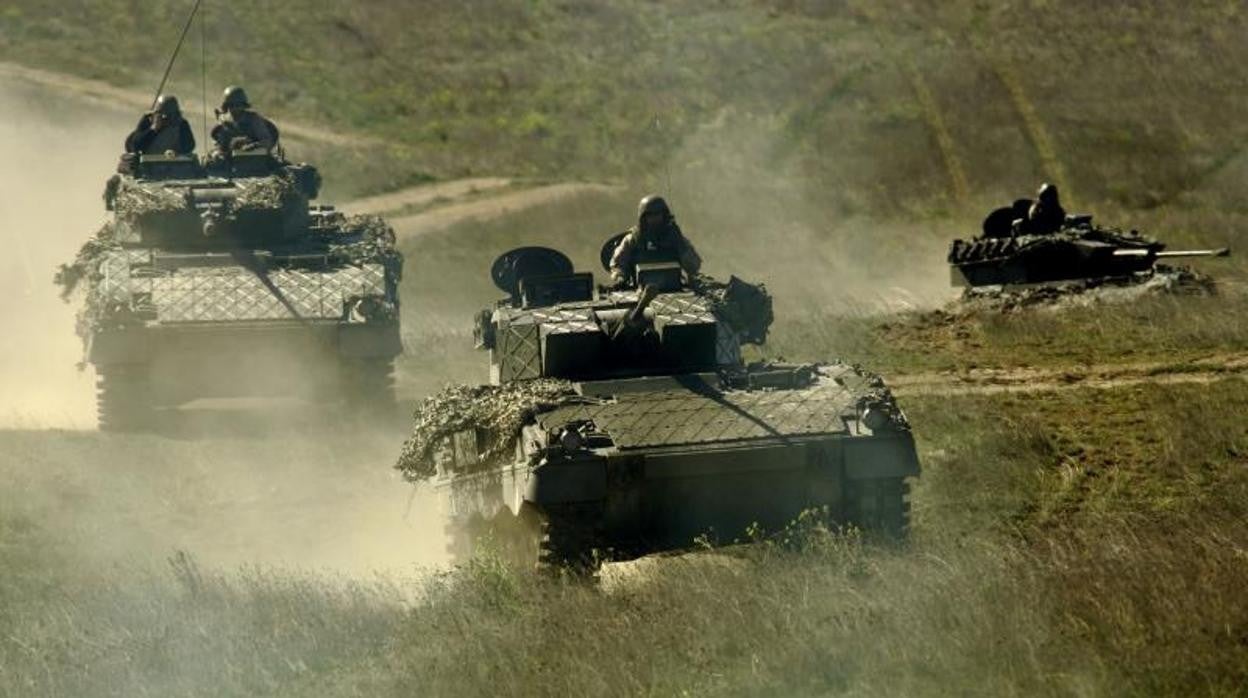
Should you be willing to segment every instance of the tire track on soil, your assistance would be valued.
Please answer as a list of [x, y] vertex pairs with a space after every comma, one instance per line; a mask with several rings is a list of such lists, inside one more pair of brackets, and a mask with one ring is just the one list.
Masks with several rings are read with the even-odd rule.
[[897, 396], [981, 395], [1048, 392], [1076, 389], [1109, 389], [1148, 384], [1201, 384], [1233, 379], [1248, 380], [1248, 353], [1230, 353], [1184, 363], [1150, 362], [1090, 365], [1046, 368], [1017, 367], [1011, 368], [977, 369], [961, 372], [943, 372], [900, 374], [888, 377], [887, 382]]

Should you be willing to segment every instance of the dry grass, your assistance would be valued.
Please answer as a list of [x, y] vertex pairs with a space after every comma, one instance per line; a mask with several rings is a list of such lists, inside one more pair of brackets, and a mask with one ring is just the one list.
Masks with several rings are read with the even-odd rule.
[[[1239, 186], [1245, 166], [1243, 113], [1245, 12], [1236, 4], [1217, 1], [1093, 7], [1075, 0], [994, 6], [962, 0], [931, 8], [900, 0], [886, 3], [733, 1], [711, 4], [688, 0], [657, 4], [640, 0], [530, 2], [526, 0], [357, 4], [282, 0], [245, 13], [226, 5], [205, 5], [211, 89], [244, 82], [263, 109], [339, 128], [381, 136], [403, 145], [392, 184], [421, 171], [448, 177], [468, 173], [665, 179], [664, 167], [698, 177], [719, 176], [718, 154], [753, 149], [749, 170], [764, 187], [778, 175], [793, 174], [831, 216], [939, 213], [956, 217], [1052, 178], [1067, 184], [1072, 203], [1086, 208], [1112, 201], [1131, 208], [1203, 204], [1244, 212]], [[137, 11], [124, 0], [78, 0], [53, 6], [29, 0], [7, 2], [0, 23], [0, 56], [151, 90], [187, 7], [182, 1], [157, 0]], [[173, 76], [173, 90], [199, 92], [197, 31]], [[959, 162], [971, 200], [963, 201], [946, 165]]]
[[[487, 556], [449, 574], [364, 581], [277, 566], [231, 568], [210, 536], [176, 547], [165, 534], [190, 520], [233, 521], [203, 508], [251, 496], [283, 506], [261, 521], [313, 553], [309, 539], [354, 529], [343, 507], [386, 511], [346, 485], [388, 465], [387, 448], [326, 444], [289, 433], [272, 442], [129, 440], [89, 434], [3, 432], [0, 448], [0, 695], [1063, 695], [1240, 695], [1248, 678], [1245, 525], [1248, 388], [1237, 378], [1197, 387], [1141, 387], [982, 397], [928, 396], [907, 400], [926, 471], [915, 492], [915, 537], [908, 548], [888, 549], [814, 528], [795, 546], [766, 545], [653, 561], [602, 590], [517, 576]], [[944, 3], [940, 8], [819, 2], [547, 2], [371, 4], [273, 2], [241, 19], [209, 3], [213, 82], [244, 82], [265, 109], [395, 139], [386, 165], [326, 163], [327, 174], [362, 189], [391, 187], [422, 176], [481, 172], [633, 181], [626, 195], [596, 196], [407, 241], [405, 389], [418, 394], [445, 380], [479, 380], [484, 358], [468, 350], [470, 314], [496, 294], [485, 274], [494, 255], [518, 244], [553, 244], [590, 270], [601, 240], [629, 224], [641, 189], [665, 189], [715, 274], [767, 280], [780, 301], [772, 353], [798, 358], [846, 357], [887, 373], [920, 369], [1158, 360], [1179, 363], [1245, 348], [1243, 298], [1163, 299], [1066, 315], [1028, 314], [953, 325], [878, 318], [880, 310], [937, 306], [948, 294], [942, 251], [949, 238], [973, 231], [981, 210], [1051, 177], [1065, 184], [1072, 207], [1161, 234], [1176, 245], [1233, 244], [1248, 218], [1242, 197], [1244, 110], [1243, 9], [1234, 3], [1105, 5]], [[0, 10], [0, 56], [144, 86], [159, 65], [183, 3], [153, 2], [137, 12], [118, 0], [49, 5], [19, 0]], [[189, 58], [174, 76], [177, 90], [197, 84]], [[397, 528], [394, 550], [432, 538]], [[249, 476], [257, 466], [281, 465], [267, 478]], [[1239, 261], [1217, 273], [1242, 281]], [[330, 463], [313, 479], [299, 465]], [[245, 550], [254, 536], [226, 536]]]
[[1239, 380], [1204, 387], [1140, 388], [1006, 397], [920, 398], [909, 402], [927, 470], [916, 492], [915, 537], [906, 548], [880, 547], [810, 526], [789, 542], [703, 553], [612, 570], [604, 590], [528, 577], [484, 557], [454, 572], [422, 578], [399, 575], [368, 582], [261, 568], [229, 572], [203, 569], [175, 554], [166, 569], [138, 564], [88, 566], [49, 539], [37, 507], [38, 480], [5, 494], [0, 615], [0, 692], [20, 695], [431, 695], [498, 694], [713, 695], [1149, 695], [1238, 694], [1248, 673], [1248, 607], [1240, 594], [1245, 563], [1248, 435], [1238, 417], [1248, 405], [1248, 391]]

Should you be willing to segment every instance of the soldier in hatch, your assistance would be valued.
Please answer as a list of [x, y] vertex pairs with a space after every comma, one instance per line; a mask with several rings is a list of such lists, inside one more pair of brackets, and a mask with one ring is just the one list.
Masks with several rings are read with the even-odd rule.
[[[131, 174], [135, 172], [140, 155], [173, 153], [179, 155], [191, 155], [196, 146], [192, 128], [182, 115], [176, 95], [159, 95], [152, 110], [142, 116], [136, 127], [125, 139], [124, 150], [118, 164], [117, 171], [122, 174]], [[118, 182], [111, 178], [106, 187], [106, 201], [110, 190], [115, 191]]]
[[640, 201], [638, 209], [638, 223], [625, 234], [616, 247], [610, 261], [610, 271], [612, 278], [617, 285], [626, 285], [634, 283], [635, 268], [639, 262], [654, 261], [677, 261], [690, 278], [697, 274], [701, 266], [701, 258], [677, 225], [673, 215], [665, 200], [658, 195], [648, 195]]
[[279, 134], [276, 125], [252, 109], [244, 89], [236, 85], [225, 88], [221, 107], [216, 110], [218, 122], [211, 134], [219, 154], [227, 154], [240, 151], [269, 151], [277, 145]]
[[1027, 216], [1016, 223], [1018, 230], [1024, 234], [1041, 235], [1048, 235], [1059, 231], [1065, 222], [1066, 214], [1059, 201], [1058, 189], [1054, 184], [1045, 183], [1039, 189], [1036, 200], [1027, 211]]
[[125, 152], [132, 154], [162, 154], [170, 152], [180, 155], [189, 155], [195, 150], [195, 140], [191, 127], [181, 113], [177, 97], [172, 95], [159, 95], [152, 111], [142, 116], [137, 126], [125, 139]]

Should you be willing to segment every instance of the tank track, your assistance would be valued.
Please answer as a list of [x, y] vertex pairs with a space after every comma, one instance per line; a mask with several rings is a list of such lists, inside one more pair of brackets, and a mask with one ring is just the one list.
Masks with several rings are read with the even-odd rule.
[[536, 512], [526, 508], [518, 517], [505, 510], [489, 522], [478, 515], [467, 521], [450, 521], [445, 528], [447, 539], [447, 551], [453, 562], [459, 564], [467, 562], [480, 550], [487, 550], [515, 568], [531, 570], [538, 566], [540, 558], [541, 523]]
[[152, 402], [153, 397], [148, 367], [140, 365], [112, 365], [97, 367], [97, 420], [100, 431], [119, 432], [129, 432], [149, 430], [155, 427], [156, 409]]
[[383, 412], [392, 410], [396, 404], [395, 391], [394, 361], [391, 357], [382, 359], [361, 359], [343, 360], [340, 371], [342, 393], [351, 406], [365, 409], [369, 411]]
[[902, 477], [885, 479], [856, 481], [849, 489], [847, 500], [850, 522], [864, 531], [883, 535], [889, 538], [903, 540], [908, 537], [910, 526], [910, 482]]
[[554, 574], [565, 573], [580, 577], [593, 577], [601, 566], [602, 560], [599, 553], [602, 504], [574, 504], [551, 508], [541, 522], [541, 539], [538, 566], [541, 571]]

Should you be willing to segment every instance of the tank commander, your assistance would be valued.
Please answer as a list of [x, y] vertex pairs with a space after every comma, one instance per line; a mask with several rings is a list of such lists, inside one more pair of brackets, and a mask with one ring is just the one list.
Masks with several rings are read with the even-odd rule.
[[1065, 222], [1066, 213], [1060, 204], [1058, 190], [1054, 184], [1044, 183], [1040, 188], [1037, 194], [1037, 198], [1028, 209], [1026, 218], [1018, 222], [1018, 227], [1022, 233], [1036, 235], [1048, 235], [1059, 231]]
[[211, 134], [219, 153], [226, 154], [238, 151], [272, 150], [277, 144], [279, 135], [276, 125], [251, 108], [247, 95], [242, 87], [230, 86], [224, 90], [222, 104], [216, 111], [218, 123], [213, 129]]
[[701, 266], [701, 258], [680, 229], [666, 201], [659, 195], [648, 195], [639, 201], [637, 225], [627, 231], [614, 250], [609, 265], [612, 278], [617, 285], [628, 285], [634, 283], [635, 267], [639, 262], [654, 261], [677, 261], [688, 276], [697, 275]]
[[177, 97], [173, 95], [160, 95], [157, 99], [152, 111], [143, 115], [135, 128], [126, 138], [124, 148], [127, 154], [163, 154], [169, 152], [179, 155], [188, 155], [193, 153], [196, 144], [192, 129], [182, 114]]

